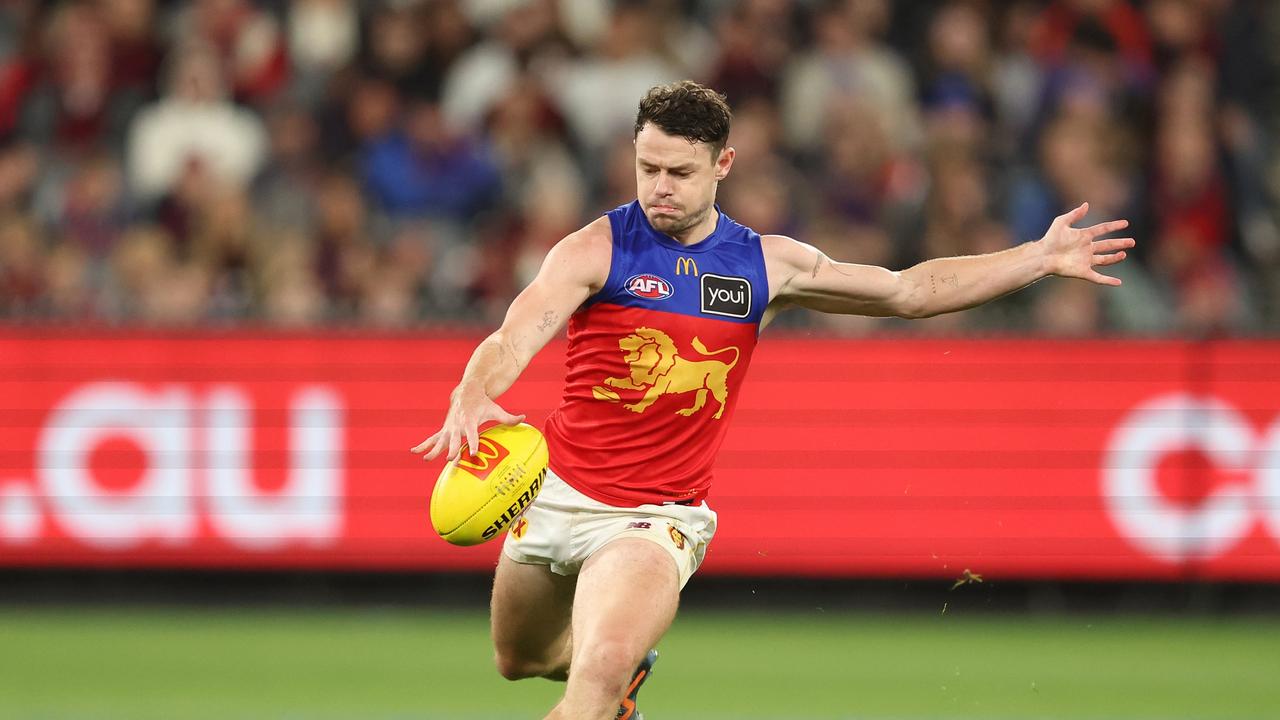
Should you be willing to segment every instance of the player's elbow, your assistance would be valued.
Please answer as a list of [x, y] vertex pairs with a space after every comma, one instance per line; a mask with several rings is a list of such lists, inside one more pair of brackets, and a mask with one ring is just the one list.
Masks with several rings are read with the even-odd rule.
[[895, 316], [906, 319], [920, 319], [930, 317], [936, 314], [929, 307], [928, 298], [921, 285], [912, 278], [905, 274], [899, 274], [900, 282], [892, 304]]

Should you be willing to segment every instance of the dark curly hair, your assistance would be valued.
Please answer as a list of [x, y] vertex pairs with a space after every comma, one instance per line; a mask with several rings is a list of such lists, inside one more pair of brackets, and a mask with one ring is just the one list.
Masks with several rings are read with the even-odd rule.
[[727, 143], [730, 129], [731, 113], [724, 95], [693, 81], [686, 80], [652, 88], [640, 102], [633, 137], [638, 135], [646, 123], [652, 123], [667, 134], [682, 137], [690, 141], [707, 143], [710, 147], [713, 163]]

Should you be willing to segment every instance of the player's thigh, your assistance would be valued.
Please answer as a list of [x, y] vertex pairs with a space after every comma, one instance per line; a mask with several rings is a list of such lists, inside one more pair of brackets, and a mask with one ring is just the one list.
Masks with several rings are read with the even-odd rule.
[[519, 563], [502, 553], [496, 570], [491, 608], [491, 629], [494, 645], [500, 654], [508, 654], [531, 659], [545, 659], [558, 653], [570, 626], [576, 578], [554, 574], [547, 565]]
[[629, 672], [669, 628], [675, 616], [679, 599], [679, 576], [671, 554], [654, 542], [645, 538], [627, 537], [609, 542], [587, 560], [579, 575], [573, 610], [574, 667], [601, 665], [614, 667], [620, 665]]

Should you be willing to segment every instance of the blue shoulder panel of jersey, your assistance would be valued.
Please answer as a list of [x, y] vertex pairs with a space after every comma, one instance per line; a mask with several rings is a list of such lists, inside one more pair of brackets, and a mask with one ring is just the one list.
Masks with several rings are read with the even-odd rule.
[[587, 305], [606, 303], [731, 322], [759, 324], [768, 301], [768, 285], [759, 233], [737, 223], [715, 208], [719, 215], [717, 227], [710, 236], [692, 246], [684, 246], [651, 226], [637, 200], [608, 212], [613, 236], [611, 269], [605, 286], [587, 301]]

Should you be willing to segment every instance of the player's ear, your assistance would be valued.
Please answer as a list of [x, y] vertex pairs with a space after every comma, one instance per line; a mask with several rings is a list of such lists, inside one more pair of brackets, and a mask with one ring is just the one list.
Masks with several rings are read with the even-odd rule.
[[715, 165], [715, 180], [720, 181], [725, 179], [729, 173], [736, 156], [736, 150], [732, 147], [727, 146], [720, 151], [720, 153]]

